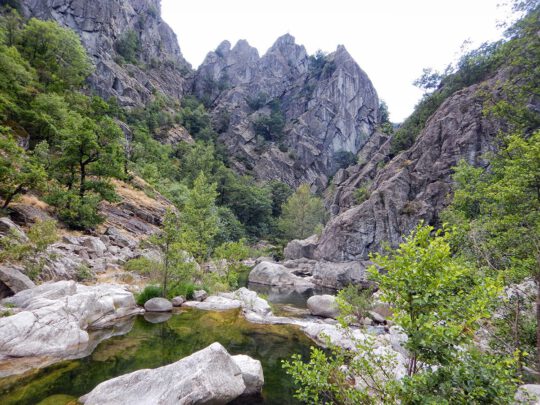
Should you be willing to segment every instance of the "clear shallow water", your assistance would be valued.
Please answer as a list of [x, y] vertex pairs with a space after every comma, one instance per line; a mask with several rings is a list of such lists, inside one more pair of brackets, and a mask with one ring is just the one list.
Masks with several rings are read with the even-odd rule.
[[132, 330], [125, 335], [113, 337], [100, 343], [91, 355], [77, 360], [64, 361], [42, 369], [34, 370], [23, 375], [0, 379], [0, 401], [1, 405], [18, 404], [47, 404], [62, 405], [90, 391], [102, 381], [143, 368], [154, 368], [174, 362], [217, 341], [221, 343], [232, 354], [245, 354], [262, 361], [265, 380], [263, 394], [264, 404], [298, 404], [293, 398], [293, 389], [290, 377], [285, 374], [281, 367], [281, 360], [289, 358], [293, 353], [299, 353], [307, 358], [312, 343], [297, 327], [282, 325], [261, 325], [249, 323], [240, 315], [239, 310], [219, 312], [211, 312], [192, 309], [172, 316], [168, 321], [156, 324], [147, 321], [141, 316], [134, 318]]
[[328, 288], [320, 287], [308, 288], [300, 289], [293, 286], [287, 286], [279, 287], [253, 283], [247, 283], [247, 287], [251, 290], [264, 295], [270, 303], [279, 304], [284, 304], [300, 308], [307, 308], [307, 301], [311, 296], [325, 294], [336, 295], [336, 290]]

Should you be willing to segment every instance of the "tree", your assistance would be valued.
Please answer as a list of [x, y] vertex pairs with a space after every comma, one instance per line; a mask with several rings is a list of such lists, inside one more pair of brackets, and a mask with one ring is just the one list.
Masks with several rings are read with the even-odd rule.
[[205, 175], [202, 171], [196, 179], [180, 214], [180, 223], [177, 230], [180, 238], [180, 245], [182, 249], [193, 255], [195, 259], [200, 261], [206, 259], [209, 255], [214, 238], [217, 234], [219, 229], [218, 214], [215, 202], [217, 195], [215, 183], [208, 183]]
[[249, 257], [249, 250], [245, 243], [244, 239], [234, 242], [226, 242], [222, 244], [215, 249], [214, 255], [216, 259], [225, 261], [225, 278], [229, 287], [236, 288], [238, 283], [238, 276], [240, 272], [246, 269], [250, 269], [241, 262]]
[[508, 283], [520, 281], [527, 277], [532, 277], [535, 281], [539, 293], [537, 297], [537, 355], [540, 357], [540, 130], [527, 138], [512, 134], [506, 138], [507, 145], [490, 159], [491, 166], [489, 171], [481, 168], [474, 168], [463, 162], [457, 167], [453, 178], [456, 183], [453, 202], [443, 216], [459, 229], [455, 242], [461, 246], [460, 251], [462, 255], [476, 262], [477, 266], [498, 274], [502, 274]]
[[52, 21], [44, 21], [32, 18], [21, 31], [19, 49], [21, 53], [37, 71], [41, 81], [47, 86], [55, 90], [62, 90], [81, 85], [85, 79], [91, 72], [91, 64], [77, 34], [68, 28], [64, 28]]
[[161, 290], [162, 296], [166, 297], [168, 293], [170, 284], [174, 283], [190, 281], [195, 268], [195, 262], [189, 257], [189, 253], [184, 250], [185, 242], [182, 238], [186, 235], [178, 231], [181, 226], [181, 221], [179, 215], [173, 209], [168, 209], [163, 220], [161, 232], [153, 236], [150, 241], [160, 249], [162, 256], [162, 263], [159, 267], [161, 272]]
[[365, 312], [366, 302], [362, 298], [356, 310], [354, 304], [357, 294], [352, 290], [341, 292], [338, 301], [343, 311], [338, 321], [344, 334], [355, 346], [351, 349], [338, 347], [327, 340], [328, 350], [312, 349], [311, 359], [306, 364], [298, 354], [282, 365], [299, 387], [295, 396], [308, 403], [372, 404], [385, 403], [420, 404], [476, 403], [508, 403], [512, 401], [517, 382], [513, 359], [482, 352], [474, 346], [473, 338], [481, 320], [488, 316], [489, 305], [499, 292], [495, 282], [451, 255], [448, 233], [433, 232], [433, 228], [418, 226], [395, 251], [372, 256], [372, 260], [382, 269], [371, 267], [368, 274], [379, 283], [382, 299], [392, 305], [394, 315], [392, 321], [408, 335], [404, 346], [408, 352], [408, 375], [398, 380], [396, 374], [396, 357], [384, 343], [367, 333], [358, 339], [350, 328], [350, 315], [359, 309]]
[[302, 184], [293, 195], [288, 198], [282, 209], [282, 214], [279, 221], [279, 225], [285, 238], [289, 240], [294, 239], [303, 239], [315, 233], [317, 227], [323, 225], [325, 214], [323, 203], [321, 199], [311, 194], [308, 184]]
[[2, 207], [4, 209], [12, 202], [13, 198], [20, 194], [27, 192], [30, 189], [41, 189], [44, 185], [47, 179], [47, 175], [43, 166], [36, 155], [30, 152], [28, 153], [21, 147], [17, 143], [13, 137], [6, 128], [0, 126], [0, 195], [4, 201]]
[[369, 269], [370, 276], [377, 282], [382, 292], [382, 300], [392, 305], [394, 309], [393, 321], [402, 327], [408, 338], [405, 346], [409, 351], [408, 375], [412, 376], [430, 365], [444, 365], [452, 362], [457, 347], [472, 342], [473, 334], [478, 328], [480, 320], [489, 317], [489, 305], [499, 291], [494, 281], [490, 278], [477, 273], [474, 268], [459, 260], [452, 257], [449, 241], [451, 233], [438, 230], [432, 238], [433, 226], [418, 226], [396, 250], [386, 255], [378, 254], [372, 256], [373, 262], [385, 271], [381, 272], [374, 266]]

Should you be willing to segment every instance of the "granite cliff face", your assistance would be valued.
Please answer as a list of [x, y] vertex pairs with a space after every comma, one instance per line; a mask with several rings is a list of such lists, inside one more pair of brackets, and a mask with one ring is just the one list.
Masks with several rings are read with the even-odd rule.
[[[24, 16], [47, 20], [51, 19], [66, 27], [73, 29], [81, 38], [82, 42], [95, 65], [95, 71], [89, 79], [91, 87], [103, 98], [116, 97], [121, 105], [129, 106], [142, 105], [150, 100], [154, 92], [160, 92], [177, 99], [181, 98], [189, 87], [188, 78], [191, 67], [182, 56], [175, 34], [160, 17], [160, 0], [155, 0], [21, 0]], [[121, 61], [118, 49], [121, 42], [127, 39], [130, 34], [133, 35], [136, 64]]]
[[[483, 115], [483, 104], [486, 92], [496, 96], [505, 77], [502, 73], [482, 83], [471, 86], [457, 92], [448, 98], [429, 119], [413, 146], [395, 157], [383, 167], [379, 162], [385, 162], [385, 150], [388, 146], [383, 137], [376, 143], [380, 146], [376, 153], [372, 153], [365, 164], [351, 167], [336, 176], [335, 190], [331, 199], [331, 205], [336, 215], [326, 226], [313, 251], [313, 258], [335, 261], [360, 260], [367, 259], [369, 253], [380, 249], [382, 241], [395, 246], [422, 220], [426, 223], [438, 225], [440, 212], [450, 201], [452, 168], [462, 159], [474, 165], [485, 165], [482, 156], [494, 147], [494, 139], [501, 125]], [[353, 197], [355, 189], [363, 184], [366, 188], [365, 201], [355, 205]]]
[[[279, 38], [263, 57], [259, 57], [257, 50], [244, 41], [239, 41], [233, 48], [226, 40], [213, 52], [209, 53], [195, 75], [193, 89], [195, 95], [206, 102], [221, 133], [220, 139], [226, 146], [232, 157], [232, 165], [241, 173], [253, 173], [257, 179], [278, 179], [294, 186], [307, 182], [320, 192], [327, 184], [328, 179], [339, 169], [337, 156], [354, 155], [370, 138], [377, 124], [379, 99], [370, 81], [343, 46], [339, 46], [336, 51], [328, 55], [309, 56], [303, 46], [296, 44], [294, 38], [288, 34]], [[279, 128], [265, 132], [256, 126], [269, 120], [277, 121]]]

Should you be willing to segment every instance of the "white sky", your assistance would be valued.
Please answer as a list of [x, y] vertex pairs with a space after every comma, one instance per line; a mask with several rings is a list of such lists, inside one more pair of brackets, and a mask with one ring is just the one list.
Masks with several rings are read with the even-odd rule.
[[296, 37], [296, 42], [305, 46], [310, 54], [321, 48], [325, 52], [333, 52], [339, 44], [343, 44], [360, 66], [370, 77], [380, 97], [388, 104], [392, 121], [400, 122], [411, 113], [422, 92], [411, 84], [420, 75], [424, 67], [431, 67], [442, 70], [456, 58], [464, 41], [471, 40], [474, 45], [500, 38], [502, 29], [497, 28], [497, 22], [505, 19], [508, 14], [508, 7], [496, 7], [502, 0], [272, 0], [268, 1], [246, 0], [162, 0], [162, 16], [177, 34], [183, 55], [195, 68], [201, 63], [208, 52], [215, 49], [225, 38], [234, 45], [238, 39], [245, 39], [259, 50], [260, 55], [264, 54], [279, 36], [288, 33]]

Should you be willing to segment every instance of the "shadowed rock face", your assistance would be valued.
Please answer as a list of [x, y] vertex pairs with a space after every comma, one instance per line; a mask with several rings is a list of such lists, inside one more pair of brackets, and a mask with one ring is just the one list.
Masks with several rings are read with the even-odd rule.
[[[503, 76], [499, 75], [489, 81], [463, 89], [447, 99], [429, 120], [413, 146], [397, 156], [375, 174], [369, 167], [374, 162], [368, 162], [365, 166], [352, 168], [348, 172], [349, 177], [338, 186], [334, 203], [349, 200], [355, 186], [373, 178], [369, 191], [369, 198], [361, 204], [348, 209], [346, 203], [340, 212], [325, 227], [314, 254], [315, 258], [336, 261], [367, 259], [369, 252], [379, 250], [384, 240], [395, 246], [401, 241], [402, 235], [407, 234], [422, 220], [429, 224], [438, 224], [440, 211], [448, 204], [453, 168], [462, 159], [474, 165], [486, 165], [481, 156], [493, 148], [494, 138], [500, 127], [498, 123], [488, 119], [483, 113], [483, 101], [481, 93], [486, 90], [496, 94]], [[371, 159], [381, 159], [376, 153]]]
[[[303, 46], [296, 44], [293, 36], [285, 35], [277, 40], [264, 56], [259, 57], [257, 50], [244, 41], [240, 41], [233, 47], [225, 40], [214, 52], [210, 52], [196, 73], [193, 85], [193, 93], [209, 105], [215, 122], [221, 127], [221, 139], [233, 157], [232, 164], [239, 172], [252, 172], [259, 179], [278, 179], [295, 187], [306, 181], [322, 191], [329, 177], [338, 169], [335, 157], [336, 152], [348, 152], [355, 154], [369, 140], [377, 123], [378, 109], [378, 97], [367, 75], [363, 72], [343, 46], [339, 46], [336, 51], [328, 55], [316, 65]], [[282, 139], [269, 142], [256, 135], [253, 123], [262, 116], [271, 116], [272, 105], [280, 111], [285, 121]], [[252, 101], [257, 98], [261, 101], [256, 105]], [[227, 122], [223, 126], [224, 116]]]
[[[26, 16], [47, 20], [51, 19], [56, 21], [61, 25], [73, 29], [79, 36], [95, 66], [95, 71], [89, 79], [90, 85], [103, 98], [116, 97], [122, 105], [140, 105], [150, 100], [154, 91], [161, 92], [175, 98], [181, 98], [188, 87], [186, 77], [191, 68], [182, 55], [175, 34], [160, 17], [160, 0], [121, 0], [117, 1], [99, 0], [21, 0], [23, 11]], [[127, 64], [120, 65], [117, 44], [130, 31], [134, 32], [138, 38], [139, 43], [137, 55], [138, 66]]]

